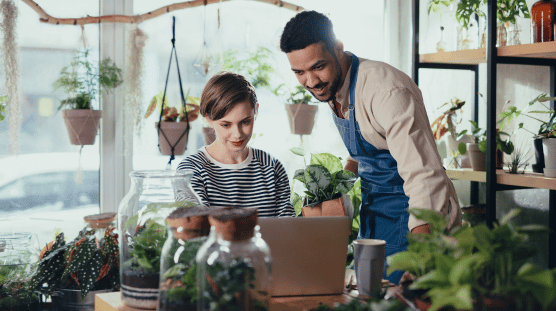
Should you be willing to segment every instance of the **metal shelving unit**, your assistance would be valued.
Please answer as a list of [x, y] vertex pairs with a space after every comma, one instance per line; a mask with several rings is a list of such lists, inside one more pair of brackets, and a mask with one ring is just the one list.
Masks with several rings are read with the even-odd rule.
[[[556, 179], [545, 177], [541, 174], [510, 175], [496, 169], [496, 145], [495, 141], [496, 129], [496, 91], [497, 69], [498, 64], [550, 66], [550, 96], [556, 96], [556, 42], [537, 43], [514, 46], [496, 47], [496, 0], [488, 0], [487, 23], [487, 48], [460, 51], [425, 54], [419, 54], [419, 21], [420, 15], [419, 0], [413, 0], [413, 79], [418, 85], [419, 69], [447, 69], [470, 70], [474, 72], [475, 86], [475, 103], [473, 113], [473, 118], [476, 122], [478, 118], [478, 67], [480, 63], [486, 63], [487, 87], [487, 172], [475, 172], [471, 170], [447, 170], [449, 178], [467, 180], [472, 182], [471, 193], [471, 203], [478, 203], [478, 182], [486, 182], [486, 204], [487, 208], [486, 221], [491, 226], [496, 220], [496, 192], [502, 190], [511, 190], [529, 188], [538, 188], [549, 189], [549, 226], [551, 230], [549, 237], [549, 268], [556, 268]], [[554, 103], [550, 103], [553, 108]]]

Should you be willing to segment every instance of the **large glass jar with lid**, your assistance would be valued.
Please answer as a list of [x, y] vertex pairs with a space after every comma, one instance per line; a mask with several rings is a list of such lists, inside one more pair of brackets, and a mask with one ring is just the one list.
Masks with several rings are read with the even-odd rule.
[[162, 247], [167, 238], [167, 234], [165, 221], [172, 211], [179, 207], [191, 207], [202, 208], [201, 201], [191, 187], [190, 180], [192, 173], [188, 171], [177, 172], [169, 171], [135, 171], [130, 173], [131, 181], [130, 189], [119, 205], [118, 222], [120, 253], [120, 267], [121, 299], [124, 304], [131, 307], [143, 309], [156, 309], [160, 276], [160, 262]]
[[532, 35], [532, 43], [554, 41], [554, 21], [556, 10], [556, 2], [549, 0], [542, 0], [534, 3], [531, 9]]
[[167, 221], [168, 233], [168, 237], [162, 249], [158, 310], [165, 311], [196, 310], [196, 304], [197, 290], [196, 283], [196, 266], [195, 257], [200, 246], [207, 240], [210, 229], [210, 225], [208, 221], [208, 210], [196, 208], [178, 208], [168, 216]]
[[198, 301], [197, 310], [201, 311], [248, 310], [268, 310], [270, 301], [271, 259], [269, 248], [262, 238], [257, 225], [257, 209], [237, 208], [225, 208], [215, 211], [210, 211], [209, 222], [215, 229], [215, 240], [206, 242], [197, 253], [197, 297]]

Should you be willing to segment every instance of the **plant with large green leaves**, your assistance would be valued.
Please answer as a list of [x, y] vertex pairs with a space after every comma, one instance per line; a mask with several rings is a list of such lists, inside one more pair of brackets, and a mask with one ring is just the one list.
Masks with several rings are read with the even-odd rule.
[[[497, 128], [496, 135], [496, 144], [498, 149], [509, 155], [513, 153], [515, 148], [514, 144], [510, 139], [512, 135], [508, 133], [501, 131]], [[485, 154], [487, 150], [487, 145], [486, 130], [479, 127], [477, 122], [470, 120], [469, 121], [472, 125], [471, 135], [474, 139], [476, 143], [478, 143], [479, 150]], [[507, 136], [507, 139], [503, 140], [501, 136]]]
[[[518, 117], [523, 116], [536, 121], [540, 122], [539, 130], [536, 133], [525, 128], [523, 122], [519, 123], [516, 130], [522, 129], [532, 134], [537, 138], [544, 137], [552, 137], [556, 136], [556, 112], [544, 103], [551, 101], [555, 101], [556, 97], [549, 97], [546, 93], [542, 93], [528, 103], [528, 104], [524, 109], [520, 110], [516, 106], [510, 105], [500, 113], [498, 123], [501, 130], [505, 125], [509, 125], [512, 120], [516, 120]], [[531, 110], [538, 102], [544, 109], [540, 110]], [[551, 115], [548, 121], [543, 120], [536, 116], [547, 115]]]
[[398, 270], [409, 271], [417, 278], [409, 288], [425, 290], [425, 297], [430, 297], [432, 304], [430, 310], [437, 310], [446, 307], [451, 307], [460, 310], [472, 310], [485, 299], [495, 297], [508, 301], [516, 310], [545, 310], [556, 307], [556, 269], [542, 270], [527, 262], [536, 252], [528, 244], [530, 234], [547, 232], [545, 227], [536, 225], [516, 226], [509, 221], [518, 214], [520, 210], [512, 210], [491, 229], [483, 223], [473, 227], [465, 226], [446, 233], [447, 221], [437, 212], [428, 210], [412, 209], [409, 211], [418, 218], [428, 222], [431, 227], [432, 235], [408, 234], [409, 246], [407, 251], [398, 253], [387, 258], [389, 266], [388, 273]]
[[347, 194], [352, 188], [357, 178], [351, 171], [344, 170], [340, 158], [328, 153], [311, 154], [310, 163], [308, 166], [305, 161], [305, 150], [298, 148], [291, 148], [290, 151], [304, 158], [305, 168], [296, 170], [293, 179], [302, 182], [306, 189], [303, 196], [293, 192], [292, 204], [296, 211], [297, 215], [300, 211], [302, 206], [313, 206], [320, 203], [338, 198], [343, 194]]
[[271, 76], [274, 72], [271, 62], [273, 53], [267, 48], [263, 47], [259, 47], [255, 52], [234, 50], [226, 51], [223, 56], [222, 70], [230, 71], [245, 76], [255, 88], [264, 88], [271, 89]]
[[107, 289], [119, 290], [119, 252], [117, 235], [112, 227], [105, 229], [103, 237], [99, 242], [95, 237], [94, 233], [85, 227], [73, 241], [65, 243], [63, 232], [57, 235], [51, 246], [46, 247], [44, 254], [38, 263], [37, 267], [30, 280], [29, 287], [46, 295], [50, 295], [54, 291], [58, 289], [80, 289], [83, 298], [89, 291]]

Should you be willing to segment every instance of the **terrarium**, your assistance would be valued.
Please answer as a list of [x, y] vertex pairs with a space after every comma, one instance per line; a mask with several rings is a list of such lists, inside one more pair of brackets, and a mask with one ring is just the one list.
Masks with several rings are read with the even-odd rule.
[[165, 220], [174, 210], [180, 207], [203, 209], [200, 199], [191, 188], [190, 181], [192, 173], [188, 171], [178, 172], [168, 170], [166, 171], [135, 171], [130, 173], [132, 183], [129, 191], [120, 204], [118, 213], [120, 256], [121, 299], [124, 304], [135, 308], [148, 309], [153, 309], [157, 308], [158, 291], [160, 279], [160, 262], [163, 245], [167, 238], [167, 234]]

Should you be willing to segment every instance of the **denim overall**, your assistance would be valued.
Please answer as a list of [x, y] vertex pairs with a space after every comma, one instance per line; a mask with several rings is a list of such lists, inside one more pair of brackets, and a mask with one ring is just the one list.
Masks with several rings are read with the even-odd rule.
[[[407, 250], [408, 242], [406, 236], [408, 232], [408, 219], [409, 215], [407, 211], [409, 198], [405, 194], [403, 188], [404, 181], [398, 173], [396, 161], [388, 150], [379, 150], [363, 138], [358, 124], [355, 118], [354, 106], [355, 98], [355, 91], [359, 62], [358, 58], [353, 54], [352, 59], [349, 92], [349, 120], [340, 118], [333, 114], [334, 121], [345, 144], [352, 158], [359, 162], [358, 169], [358, 174], [361, 179], [362, 195], [362, 203], [360, 209], [360, 216], [361, 224], [358, 238], [382, 239], [386, 241], [386, 256], [402, 251]], [[386, 277], [386, 271], [387, 265], [385, 261], [384, 278], [395, 284], [399, 282], [404, 271], [397, 271]]]

